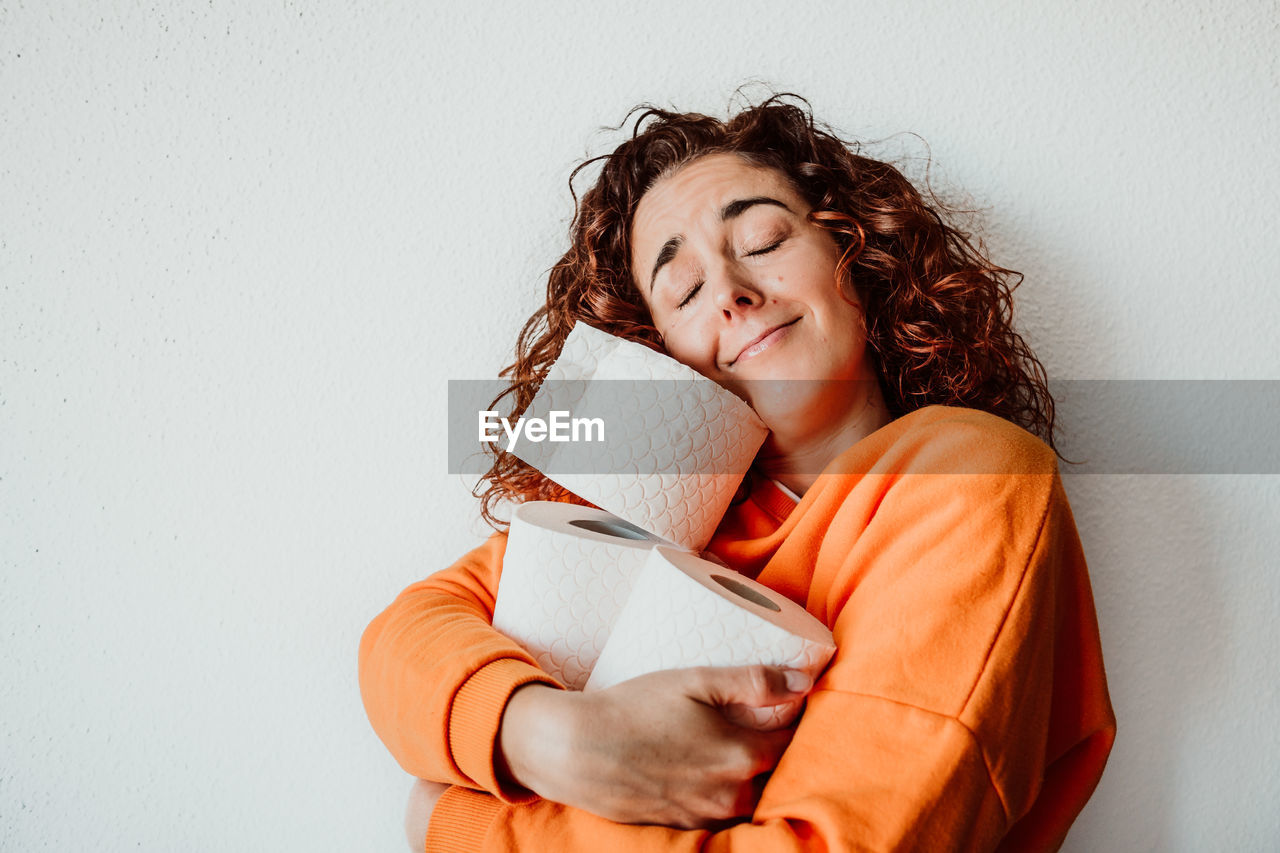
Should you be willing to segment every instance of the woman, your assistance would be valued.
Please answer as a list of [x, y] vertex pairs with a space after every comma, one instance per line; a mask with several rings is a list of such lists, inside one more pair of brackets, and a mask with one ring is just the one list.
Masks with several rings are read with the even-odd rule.
[[[565, 691], [489, 624], [505, 543], [501, 532], [453, 566], [407, 589], [367, 630], [361, 646], [361, 685], [371, 722], [402, 766], [417, 777], [407, 827], [415, 849], [654, 850], [1055, 849], [1097, 783], [1115, 735], [1084, 559], [1050, 448], [1028, 429], [1052, 443], [1053, 409], [1039, 363], [1011, 327], [1010, 271], [994, 266], [891, 166], [859, 155], [786, 98], [775, 97], [726, 121], [648, 108], [577, 206], [570, 250], [550, 274], [547, 304], [524, 326], [508, 376], [515, 411], [523, 410], [576, 320], [656, 347], [744, 397], [772, 430], [742, 491], [707, 550], [727, 564], [799, 602], [832, 628], [839, 651], [819, 681], [764, 666], [658, 672], [590, 695]], [[482, 506], [487, 519], [496, 500], [574, 499], [522, 463], [501, 455], [489, 473]], [[744, 726], [737, 707], [806, 702], [799, 724], [779, 733]]]

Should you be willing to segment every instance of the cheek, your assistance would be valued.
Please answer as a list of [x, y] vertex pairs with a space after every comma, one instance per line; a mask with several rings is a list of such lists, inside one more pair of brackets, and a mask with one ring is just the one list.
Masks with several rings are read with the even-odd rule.
[[666, 341], [666, 348], [669, 355], [678, 361], [700, 372], [705, 372], [708, 368], [708, 360], [703, 347], [698, 346], [698, 342], [680, 338], [673, 339], [669, 338]]
[[704, 374], [715, 369], [715, 337], [709, 329], [695, 318], [681, 318], [676, 323], [668, 325], [663, 333], [665, 349], [672, 358]]
[[824, 296], [824, 301], [828, 315], [832, 320], [833, 325], [846, 330], [851, 334], [861, 335], [865, 327], [863, 311], [853, 294], [845, 295], [838, 284], [831, 282], [826, 285]]

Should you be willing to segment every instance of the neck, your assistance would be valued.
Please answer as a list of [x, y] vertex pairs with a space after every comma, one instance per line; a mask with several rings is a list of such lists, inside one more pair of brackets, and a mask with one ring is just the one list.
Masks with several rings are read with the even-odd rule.
[[801, 431], [789, 430], [785, 427], [771, 431], [755, 460], [755, 467], [763, 474], [781, 483], [802, 496], [816, 480], [818, 475], [841, 453], [890, 422], [892, 418], [878, 388], [873, 386], [874, 393], [868, 395], [842, 418], [834, 422], [826, 421], [820, 428]]

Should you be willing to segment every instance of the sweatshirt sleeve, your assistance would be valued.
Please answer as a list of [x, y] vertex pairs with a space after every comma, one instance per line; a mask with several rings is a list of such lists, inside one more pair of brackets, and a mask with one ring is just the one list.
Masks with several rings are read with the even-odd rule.
[[[814, 576], [806, 607], [833, 626], [838, 650], [831, 666], [815, 687], [794, 738], [768, 782], [752, 820], [718, 832], [618, 824], [547, 800], [510, 805], [476, 792], [453, 789], [436, 805], [427, 850], [801, 851], [1056, 849], [1099, 778], [1114, 732], [1083, 557], [1051, 452], [1032, 439], [1002, 434], [993, 445], [986, 431], [944, 426], [913, 450], [904, 470], [830, 478], [787, 539], [803, 543], [803, 556], [781, 549], [776, 560], [804, 561]], [[952, 473], [952, 460], [962, 460], [972, 472]]]
[[400, 765], [413, 776], [490, 792], [507, 802], [529, 801], [534, 795], [520, 787], [501, 783], [495, 765], [494, 747], [502, 713], [509, 697], [519, 687], [532, 681], [561, 686], [539, 668], [525, 650], [492, 627], [491, 619], [507, 536], [495, 533], [483, 544], [447, 568], [407, 588], [366, 628], [359, 649], [359, 680], [366, 711], [373, 728]]

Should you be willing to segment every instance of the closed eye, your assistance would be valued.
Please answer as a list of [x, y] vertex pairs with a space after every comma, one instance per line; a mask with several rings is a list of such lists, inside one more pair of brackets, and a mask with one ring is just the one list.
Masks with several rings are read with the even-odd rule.
[[681, 309], [691, 302], [703, 285], [703, 282], [698, 282], [689, 290], [678, 304], [676, 309]]
[[746, 253], [748, 257], [758, 256], [770, 253], [780, 247], [781, 243], [784, 242], [784, 238], [761, 248]]

